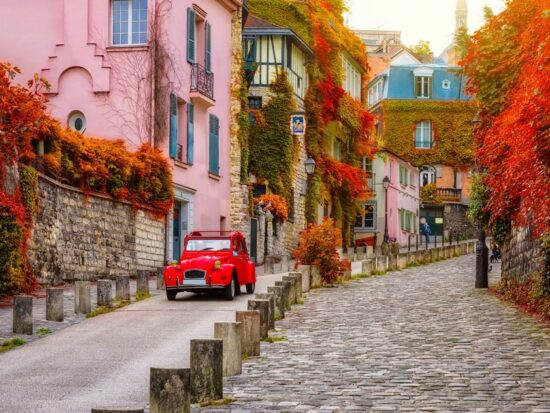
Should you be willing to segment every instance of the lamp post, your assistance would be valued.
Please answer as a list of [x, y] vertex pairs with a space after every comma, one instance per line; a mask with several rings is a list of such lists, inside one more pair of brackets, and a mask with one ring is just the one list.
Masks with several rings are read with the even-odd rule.
[[388, 189], [390, 185], [391, 182], [389, 177], [385, 175], [382, 182], [385, 193], [385, 217], [384, 238], [384, 243], [388, 243], [389, 241], [388, 226]]
[[[478, 240], [476, 244], [476, 271], [475, 288], [488, 288], [488, 248], [486, 244], [486, 236], [483, 223], [477, 220], [476, 225]], [[475, 130], [482, 121], [478, 111], [471, 122]], [[477, 167], [479, 173], [482, 169]]]
[[[306, 193], [311, 187], [311, 178], [315, 172], [315, 160], [310, 156], [308, 156], [308, 157], [304, 163], [305, 169], [307, 176], [307, 184]], [[311, 220], [312, 214], [307, 212], [307, 206], [309, 199], [310, 198], [306, 198], [306, 219], [309, 225], [310, 222], [311, 224], [312, 218]], [[309, 207], [313, 208], [313, 204]]]

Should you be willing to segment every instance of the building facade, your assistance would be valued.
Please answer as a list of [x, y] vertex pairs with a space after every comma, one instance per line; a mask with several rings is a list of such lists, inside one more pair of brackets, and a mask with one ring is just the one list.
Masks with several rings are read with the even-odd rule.
[[131, 150], [146, 142], [163, 150], [170, 160], [176, 200], [173, 211], [167, 219], [166, 259], [180, 258], [184, 234], [193, 229], [229, 229], [231, 107], [233, 97], [231, 91], [233, 61], [240, 57], [233, 47], [234, 27], [242, 23], [241, 0], [181, 0], [82, 0], [26, 1], [17, 3], [7, 0], [0, 0], [1, 18], [0, 55], [23, 70], [23, 78], [29, 78], [36, 72], [50, 82], [48, 110], [62, 123], [88, 136], [123, 139]]

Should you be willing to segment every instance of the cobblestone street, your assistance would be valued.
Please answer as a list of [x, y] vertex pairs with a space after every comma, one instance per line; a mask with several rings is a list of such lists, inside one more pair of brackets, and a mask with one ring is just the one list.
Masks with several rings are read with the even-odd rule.
[[474, 290], [474, 254], [429, 265], [412, 268], [382, 276], [348, 283], [339, 287], [316, 290], [308, 295], [303, 306], [295, 306], [286, 319], [278, 322], [276, 336], [283, 337], [284, 341], [262, 344], [262, 357], [245, 361], [242, 374], [225, 380], [225, 396], [236, 399], [233, 404], [199, 409], [202, 413], [213, 412], [311, 411], [320, 412], [354, 411], [359, 412], [404, 411], [491, 412], [550, 412], [550, 330], [485, 292]]

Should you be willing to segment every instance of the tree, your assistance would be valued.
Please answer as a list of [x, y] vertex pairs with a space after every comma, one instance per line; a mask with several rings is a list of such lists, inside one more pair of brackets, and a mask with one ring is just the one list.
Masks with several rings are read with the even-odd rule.
[[480, 106], [481, 125], [476, 128], [475, 136], [479, 148], [477, 154], [480, 164], [488, 170], [484, 182], [487, 187], [489, 200], [486, 207], [490, 214], [490, 224], [506, 218], [519, 225], [530, 225], [537, 236], [550, 230], [550, 76], [548, 69], [550, 58], [550, 0], [510, 0], [503, 12], [495, 16], [487, 14], [488, 20], [485, 26], [472, 37], [467, 55], [462, 63], [465, 74], [469, 77], [468, 90], [477, 96]]
[[419, 57], [421, 61], [425, 63], [429, 62], [434, 59], [433, 58], [433, 51], [431, 50], [430, 43], [429, 41], [420, 40], [418, 44], [414, 46], [411, 47], [411, 50]]

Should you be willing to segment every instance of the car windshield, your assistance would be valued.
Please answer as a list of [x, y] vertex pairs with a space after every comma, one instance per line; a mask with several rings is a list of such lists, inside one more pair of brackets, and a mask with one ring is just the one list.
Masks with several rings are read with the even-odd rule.
[[186, 251], [229, 251], [230, 249], [231, 239], [192, 239], [187, 242]]

